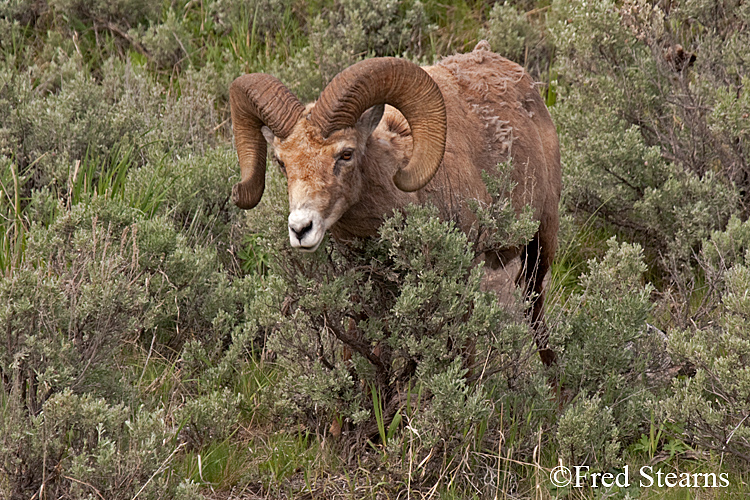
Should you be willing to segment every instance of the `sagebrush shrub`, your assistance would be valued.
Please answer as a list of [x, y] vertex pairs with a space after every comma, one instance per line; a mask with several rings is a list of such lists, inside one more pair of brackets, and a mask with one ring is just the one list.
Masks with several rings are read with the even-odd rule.
[[189, 447], [198, 449], [213, 441], [223, 441], [235, 431], [239, 415], [239, 409], [242, 401], [240, 396], [227, 388], [193, 397], [178, 409], [175, 413], [175, 418], [182, 424], [181, 433]]
[[[5, 297], [2, 318], [5, 329], [13, 333], [3, 344], [3, 376], [9, 385], [30, 388], [15, 394], [32, 414], [38, 413], [46, 398], [57, 391], [67, 387], [102, 394], [114, 388], [119, 381], [108, 371], [124, 339], [138, 337], [138, 331], [145, 319], [143, 308], [146, 297], [146, 291], [140, 278], [137, 263], [133, 262], [133, 232], [127, 231], [104, 211], [100, 211], [101, 218], [94, 217], [81, 206], [69, 216], [58, 219], [51, 229], [36, 226], [29, 231], [26, 263], [1, 282]], [[87, 225], [79, 225], [74, 219], [87, 216]]]
[[181, 62], [189, 59], [191, 50], [191, 38], [184, 23], [177, 19], [177, 15], [174, 10], [170, 8], [162, 22], [153, 24], [139, 30], [133, 29], [130, 31], [132, 38], [143, 46], [149, 58], [157, 68], [171, 70]]
[[[713, 230], [720, 229], [745, 201], [743, 197], [747, 176], [741, 165], [747, 165], [746, 151], [741, 147], [743, 132], [730, 118], [720, 127], [716, 116], [725, 116], [729, 105], [741, 111], [745, 103], [740, 83], [748, 68], [737, 60], [739, 43], [747, 39], [747, 30], [739, 29], [746, 20], [747, 11], [709, 2], [691, 2], [668, 10], [648, 2], [632, 1], [619, 4], [606, 0], [555, 4], [551, 15], [558, 20], [551, 31], [558, 52], [557, 67], [565, 96], [553, 112], [561, 131], [565, 168], [565, 200], [568, 205], [595, 214], [641, 241], [649, 253], [677, 255], [683, 262], [691, 260], [700, 243]], [[695, 16], [705, 21], [704, 29], [690, 30]], [[667, 272], [669, 265], [660, 261], [661, 270]]]
[[[126, 375], [117, 368], [125, 346], [139, 337], [141, 328], [149, 327], [147, 287], [139, 268], [132, 220], [135, 212], [101, 197], [93, 205], [79, 204], [55, 219], [48, 229], [40, 224], [30, 227], [24, 259], [0, 284], [4, 298], [0, 321], [9, 334], [0, 345], [0, 371], [3, 386], [4, 428], [0, 463], [9, 478], [9, 497], [28, 494], [27, 488], [38, 489], [44, 477], [51, 477], [56, 467], [73, 477], [107, 490], [133, 474], [130, 485], [142, 485], [161, 463], [152, 468], [143, 461], [149, 453], [160, 455], [168, 448], [153, 450], [154, 443], [128, 442], [127, 420], [130, 416], [126, 405], [134, 396]], [[66, 494], [72, 484], [57, 477], [46, 485], [57, 496]], [[126, 490], [119, 488], [116, 495], [123, 495]], [[169, 434], [162, 421], [162, 433]]]
[[[663, 361], [685, 376], [674, 379], [668, 389], [654, 377], [650, 396], [640, 400], [669, 429], [678, 429], [676, 439], [748, 459], [745, 399], [745, 329], [737, 316], [747, 309], [742, 297], [748, 285], [744, 260], [746, 230], [740, 221], [747, 215], [748, 151], [746, 146], [748, 103], [743, 83], [748, 79], [746, 58], [748, 7], [734, 2], [697, 1], [669, 7], [640, 1], [616, 2], [605, 1], [556, 4], [550, 14], [558, 20], [551, 31], [558, 51], [558, 69], [564, 96], [552, 112], [560, 126], [566, 175], [564, 198], [569, 207], [595, 214], [620, 232], [642, 243], [663, 291], [656, 317], [667, 318], [664, 338], [669, 356]], [[622, 426], [617, 404], [613, 416], [623, 438], [638, 428]], [[601, 318], [592, 314], [586, 323], [602, 330]], [[618, 351], [621, 355], [633, 351], [636, 344]], [[628, 375], [620, 380], [640, 386]], [[658, 353], [658, 342], [646, 352]]]
[[547, 79], [553, 48], [545, 32], [544, 13], [541, 18], [537, 16], [532, 17], [520, 10], [518, 4], [505, 1], [495, 3], [488, 16], [486, 27], [481, 30], [480, 37], [487, 40], [491, 46], [492, 50], [524, 66], [534, 77]]
[[[531, 381], [541, 374], [531, 332], [520, 307], [500, 305], [497, 295], [482, 290], [483, 268], [477, 264], [477, 248], [453, 222], [441, 221], [433, 207], [409, 207], [388, 217], [375, 238], [347, 244], [331, 242], [324, 252], [304, 256], [289, 248], [285, 233], [269, 240], [275, 256], [249, 311], [256, 326], [267, 333], [267, 348], [273, 352], [282, 371], [280, 382], [271, 388], [276, 415], [296, 421], [301, 420], [324, 434], [333, 421], [347, 441], [360, 446], [375, 438], [385, 445], [411, 439], [422, 458], [431, 453], [448, 453], [482, 443], [487, 422], [498, 418], [495, 412], [502, 392], [534, 394]], [[496, 215], [496, 240], [486, 235], [485, 244], [492, 245], [515, 238], [526, 242], [537, 226], [528, 215], [517, 222], [514, 209], [504, 199], [497, 208], [484, 207], [479, 220], [489, 220]], [[413, 438], [397, 424], [406, 413]], [[412, 473], [397, 466], [404, 478]], [[473, 464], [462, 464], [461, 469], [472, 470]], [[538, 411], [537, 418], [544, 420], [545, 411]], [[523, 404], [506, 411], [522, 411]], [[397, 423], [389, 432], [385, 431], [395, 419]], [[412, 400], [411, 410], [403, 409]]]
[[89, 484], [114, 498], [130, 498], [144, 485], [158, 497], [173, 486], [165, 475], [172, 452], [181, 446], [180, 438], [199, 444], [229, 432], [240, 406], [235, 395], [219, 391], [218, 397], [199, 395], [193, 402], [170, 414], [172, 423], [177, 418], [185, 431], [178, 436], [164, 414], [141, 405], [152, 398], [139, 395], [137, 389], [146, 372], [128, 369], [127, 360], [142, 342], [158, 352], [153, 356], [168, 355], [170, 348], [180, 351], [185, 340], [194, 339], [214, 350], [228, 340], [242, 310], [242, 295], [234, 290], [222, 270], [214, 247], [190, 245], [168, 216], [149, 218], [142, 211], [127, 204], [127, 185], [121, 197], [94, 194], [71, 206], [47, 203], [51, 193], [36, 193], [29, 213], [37, 214], [51, 205], [49, 226], [37, 221], [28, 230], [25, 249], [20, 262], [0, 282], [0, 326], [9, 333], [0, 344], [0, 378], [2, 385], [3, 437], [0, 464], [8, 475], [9, 496], [38, 486], [56, 468], [75, 480], [47, 479], [46, 487], [60, 495], [89, 494], [81, 485]]
[[162, 412], [145, 411], [142, 407], [133, 410], [121, 404], [111, 404], [105, 399], [86, 394], [81, 396], [66, 388], [45, 401], [43, 412], [30, 418], [11, 403], [7, 405], [0, 426], [3, 432], [0, 441], [0, 464], [9, 481], [8, 485], [0, 484], [8, 498], [22, 498], [37, 493], [44, 478], [46, 493], [58, 497], [88, 498], [95, 491], [114, 499], [132, 498], [140, 489], [147, 497], [158, 498], [170, 494], [170, 487], [163, 476], [153, 477], [170, 465], [176, 447], [174, 431], [167, 426]]
[[[215, 144], [217, 115], [216, 102], [227, 89], [216, 85], [215, 69], [210, 65], [200, 70], [189, 70], [178, 96], [165, 96], [161, 87], [143, 66], [110, 58], [102, 64], [101, 82], [83, 70], [83, 60], [73, 50], [71, 54], [59, 53], [53, 59], [54, 64], [42, 71], [31, 69], [21, 73], [0, 70], [0, 120], [3, 124], [0, 130], [0, 151], [14, 160], [22, 172], [30, 168], [31, 181], [25, 186], [30, 190], [55, 186], [63, 196], [75, 174], [75, 163], [93, 155], [104, 158], [117, 147], [135, 147], [137, 152], [136, 164], [159, 159], [179, 147], [202, 153]], [[34, 89], [33, 80], [42, 78], [46, 83]]]
[[420, 1], [398, 2], [379, 0], [374, 2], [358, 0], [340, 0], [311, 20], [307, 26], [309, 45], [296, 52], [291, 58], [277, 60], [271, 64], [272, 73], [278, 77], [303, 101], [315, 100], [320, 92], [340, 71], [366, 57], [379, 56], [404, 56], [419, 58], [424, 56], [427, 48], [422, 45], [426, 33], [432, 29]]
[[231, 31], [236, 31], [241, 33], [250, 32], [252, 36], [269, 44], [273, 44], [275, 35], [282, 26], [285, 16], [294, 15], [293, 9], [298, 6], [298, 0], [252, 0], [244, 2], [235, 2], [228, 0], [217, 0], [208, 3], [207, 8], [215, 21], [217, 30], [221, 30], [225, 34]]
[[66, 16], [71, 22], [77, 18], [82, 21], [88, 21], [106, 25], [107, 22], [122, 23], [126, 28], [140, 23], [156, 20], [161, 12], [161, 8], [158, 3], [145, 0], [118, 0], [114, 1], [102, 0], [48, 0], [47, 4], [65, 19]]
[[[568, 300], [566, 310], [552, 330], [550, 340], [552, 348], [560, 352], [560, 383], [564, 393], [570, 391], [584, 399], [566, 411], [565, 420], [559, 423], [557, 438], [562, 453], [575, 460], [585, 459], [604, 465], [617, 462], [622, 441], [627, 442], [640, 435], [642, 423], [648, 421], [646, 402], [650, 400], [652, 391], [658, 392], [664, 378], [659, 376], [666, 365], [663, 352], [665, 340], [648, 327], [647, 320], [652, 309], [650, 297], [654, 287], [640, 283], [645, 269], [641, 247], [610, 239], [608, 251], [602, 259], [589, 261], [589, 270], [579, 278], [581, 291], [574, 293]], [[585, 427], [598, 428], [599, 423], [588, 420], [597, 412], [596, 408], [606, 408], [609, 422], [601, 431], [602, 435], [592, 435], [591, 448], [584, 450], [587, 432], [580, 430]]]
[[599, 396], [583, 397], [568, 407], [558, 420], [557, 433], [557, 439], [563, 464], [595, 464], [602, 468], [619, 465], [621, 458], [621, 450], [620, 433], [610, 406], [604, 404]]
[[748, 409], [750, 378], [750, 329], [745, 318], [750, 307], [747, 291], [750, 287], [750, 224], [732, 217], [725, 231], [716, 231], [704, 243], [700, 260], [705, 278], [704, 292], [713, 306], [698, 323], [694, 321], [687, 326], [670, 331], [668, 347], [674, 362], [690, 375], [673, 380], [671, 393], [655, 405], [654, 411], [662, 421], [680, 425], [683, 431], [680, 437], [695, 445], [730, 453], [745, 460], [750, 459], [750, 428], [745, 419]]

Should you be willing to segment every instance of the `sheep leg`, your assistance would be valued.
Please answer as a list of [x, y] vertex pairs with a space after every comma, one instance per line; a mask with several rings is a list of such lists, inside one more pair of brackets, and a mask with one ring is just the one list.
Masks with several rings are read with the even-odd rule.
[[543, 232], [539, 231], [529, 243], [523, 249], [521, 255], [522, 266], [517, 280], [523, 279], [524, 285], [524, 295], [527, 299], [531, 299], [530, 311], [531, 323], [540, 358], [547, 367], [556, 364], [556, 353], [549, 347], [548, 340], [549, 335], [544, 318], [544, 279], [551, 266], [555, 245], [544, 241]]

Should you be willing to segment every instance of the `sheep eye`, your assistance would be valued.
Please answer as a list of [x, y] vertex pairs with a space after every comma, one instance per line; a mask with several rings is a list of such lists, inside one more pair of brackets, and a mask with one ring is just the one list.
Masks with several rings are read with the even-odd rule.
[[342, 152], [340, 156], [340, 159], [345, 161], [349, 161], [352, 159], [353, 155], [353, 151], [349, 150], [346, 150]]
[[281, 170], [285, 175], [286, 173], [286, 171], [284, 162], [277, 157], [274, 157], [274, 159]]

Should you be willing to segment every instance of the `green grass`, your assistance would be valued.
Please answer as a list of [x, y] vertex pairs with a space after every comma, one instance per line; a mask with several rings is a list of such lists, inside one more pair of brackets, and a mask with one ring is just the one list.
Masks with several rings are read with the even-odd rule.
[[70, 202], [74, 205], [91, 199], [91, 197], [101, 196], [113, 199], [121, 199], [123, 194], [125, 182], [133, 161], [134, 149], [116, 145], [106, 158], [100, 158], [88, 148], [82, 161], [76, 161], [70, 176]]
[[445, 2], [431, 0], [424, 2], [425, 9], [430, 19], [439, 27], [430, 37], [431, 49], [434, 54], [450, 54], [456, 52], [461, 52], [472, 49], [477, 40], [477, 36], [483, 25], [482, 18], [488, 14], [489, 8], [481, 2], [468, 1], [464, 0]]
[[[152, 153], [152, 144], [132, 144], [124, 138], [112, 147], [91, 142], [82, 158], [64, 158], [66, 151], [28, 151], [26, 131], [40, 123], [20, 120], [22, 132], [6, 141], [5, 128], [0, 135], [0, 270], [4, 287], [18, 270], [53, 273], [45, 267], [54, 255], [26, 263], [27, 247], [47, 244], [49, 220], [34, 220], [32, 198], [47, 188], [53, 220], [95, 199], [118, 202], [137, 210], [147, 219], [166, 216], [183, 238], [219, 254], [215, 289], [237, 285], [224, 295], [204, 296], [196, 283], [177, 281], [183, 261], [173, 254], [131, 279], [154, 315], [174, 306], [176, 314], [150, 330], [134, 325], [122, 360], [117, 359], [124, 391], [111, 395], [111, 403], [152, 412], [173, 435], [175, 454], [170, 473], [159, 478], [173, 486], [185, 480], [193, 481], [207, 497], [256, 488], [264, 498], [291, 498], [306, 493], [312, 498], [340, 497], [363, 498], [497, 498], [580, 499], [627, 498], [622, 490], [556, 488], [550, 483], [549, 473], [562, 453], [555, 440], [555, 422], [568, 402], [550, 400], [535, 408], [525, 398], [548, 389], [544, 382], [522, 394], [517, 387], [494, 388], [485, 396], [494, 403], [491, 415], [467, 425], [432, 447], [423, 446], [414, 430], [430, 400], [422, 386], [401, 388], [406, 394], [393, 419], [386, 417], [382, 393], [372, 385], [363, 384], [363, 406], [372, 410], [377, 436], [357, 449], [330, 432], [330, 421], [319, 422], [316, 429], [302, 417], [279, 412], [276, 389], [282, 378], [272, 350], [265, 345], [270, 326], [242, 320], [256, 295], [262, 296], [274, 282], [270, 273], [272, 258], [252, 216], [233, 210], [225, 199], [176, 216], [179, 200], [169, 199], [186, 175], [173, 166], [183, 160], [199, 171], [209, 149], [229, 146], [221, 131], [228, 117], [225, 88], [237, 74], [288, 66], [309, 42], [310, 19], [335, 3], [331, 1], [306, 2], [288, 1], [272, 30], [261, 33], [262, 4], [241, 10], [234, 26], [226, 30], [204, 2], [165, 2], [160, 17], [129, 28], [144, 30], [163, 21], [170, 8], [190, 38], [183, 41], [185, 55], [174, 67], [161, 69], [120, 19], [107, 26], [53, 7], [34, 18], [34, 24], [3, 26], [9, 36], [0, 41], [0, 66], [17, 78], [29, 78], [38, 113], [50, 112], [46, 98], [59, 92], [59, 60], [80, 54], [79, 72], [88, 72], [97, 85], [110, 58], [144, 69], [151, 81], [157, 83], [163, 103], [181, 98], [186, 69], [207, 69], [216, 105], [211, 141]], [[623, 464], [633, 469], [650, 464], [679, 473], [728, 473], [731, 485], [725, 489], [632, 488], [626, 492], [643, 499], [742, 498], [750, 489], [745, 464], [730, 457], [688, 446], [683, 423], [660, 424], [652, 420], [623, 453]], [[577, 280], [588, 271], [588, 260], [602, 256], [607, 240], [615, 233], [593, 215], [582, 221], [567, 216], [548, 288], [548, 322], [552, 325], [567, 312], [568, 298], [582, 290]], [[472, 48], [491, 7], [486, 1], [423, 1], [431, 29], [423, 35], [423, 59]], [[192, 399], [226, 389], [238, 397], [237, 418], [228, 436], [179, 446], [187, 423], [176, 418], [179, 409]], [[10, 327], [0, 336], [0, 417], [8, 415], [11, 398], [27, 411], [34, 386], [16, 387], [10, 382], [17, 373], [34, 371], [26, 363], [28, 351], [16, 350], [19, 334]], [[565, 83], [551, 65], [544, 79], [547, 106], [557, 106]], [[203, 342], [204, 350], [195, 370], [170, 340]], [[164, 290], [177, 290], [210, 319], [182, 322], [189, 312]], [[695, 290], [687, 298], [688, 316], [705, 304], [704, 284], [699, 273]], [[83, 355], [97, 339], [84, 336], [73, 338], [69, 355]], [[37, 356], [54, 360], [60, 349], [34, 338]], [[13, 81], [0, 84], [0, 106], [15, 107], [6, 97]], [[64, 379], [68, 372], [49, 370], [46, 380]], [[244, 346], [235, 358], [224, 357], [228, 346]], [[29, 430], [42, 421], [42, 415], [28, 415]], [[120, 451], [139, 446], [135, 440], [119, 442]], [[197, 198], [203, 185], [199, 181], [186, 198]], [[15, 151], [36, 159], [22, 165]], [[531, 372], [538, 360], [531, 357], [523, 366]], [[315, 68], [322, 54], [311, 54], [310, 67]], [[544, 7], [548, 2], [525, 2], [523, 6]], [[48, 321], [54, 313], [44, 310], [40, 322]], [[46, 498], [39, 489], [25, 496]], [[140, 468], [122, 482], [135, 481]], [[239, 266], [221, 266], [234, 258]], [[671, 324], [669, 315], [663, 312], [663, 322]], [[70, 302], [69, 309], [87, 306]], [[7, 481], [0, 478], [0, 495]], [[76, 280], [59, 285], [72, 288]], [[33, 457], [40, 463], [51, 458]], [[7, 461], [0, 469], [13, 468]], [[144, 132], [136, 140], [146, 142]], [[263, 203], [286, 203], [267, 199]]]
[[238, 483], [247, 472], [251, 451], [247, 445], [234, 439], [228, 439], [222, 442], [212, 443], [199, 451], [189, 451], [182, 458], [178, 470], [178, 474], [181, 478], [188, 479], [199, 485], [221, 489], [228, 489]]
[[267, 272], [271, 257], [267, 253], [262, 247], [262, 235], [255, 233], [246, 235], [243, 239], [241, 248], [239, 250], [237, 256], [240, 261], [241, 268], [247, 274], [252, 274], [263, 275]]
[[17, 164], [11, 159], [5, 166], [0, 179], [0, 216], [2, 220], [0, 224], [0, 271], [7, 276], [12, 273], [13, 269], [21, 264], [23, 259], [26, 235], [26, 221], [24, 215], [25, 208], [22, 202], [21, 193], [24, 183], [28, 180], [28, 176], [19, 175]]
[[236, 393], [243, 395], [243, 401], [248, 402], [241, 410], [241, 414], [246, 422], [251, 426], [265, 424], [267, 418], [265, 405], [263, 399], [264, 390], [274, 385], [278, 379], [278, 371], [274, 366], [267, 363], [252, 356], [248, 361], [236, 374], [231, 385]]

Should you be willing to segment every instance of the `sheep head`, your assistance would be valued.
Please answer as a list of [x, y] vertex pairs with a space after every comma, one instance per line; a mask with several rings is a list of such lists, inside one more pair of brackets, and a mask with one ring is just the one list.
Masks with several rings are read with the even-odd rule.
[[260, 200], [264, 189], [267, 141], [273, 145], [275, 160], [287, 178], [290, 207], [289, 232], [291, 245], [304, 251], [314, 251], [319, 245], [325, 233], [358, 199], [363, 186], [360, 167], [367, 154], [367, 140], [379, 123], [385, 104], [392, 105], [404, 115], [412, 131], [413, 151], [409, 163], [395, 174], [393, 181], [398, 189], [409, 192], [420, 189], [429, 182], [441, 164], [445, 148], [446, 126], [445, 106], [439, 88], [424, 70], [410, 62], [394, 58], [375, 58], [356, 64], [338, 74], [322, 93], [317, 102], [304, 108], [293, 94], [272, 76], [260, 74], [245, 75], [234, 81], [230, 89], [230, 100], [235, 138], [240, 164], [242, 180], [233, 188], [233, 201], [241, 208], [253, 208]]

